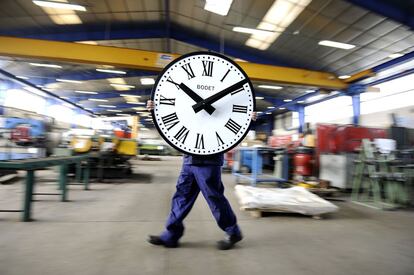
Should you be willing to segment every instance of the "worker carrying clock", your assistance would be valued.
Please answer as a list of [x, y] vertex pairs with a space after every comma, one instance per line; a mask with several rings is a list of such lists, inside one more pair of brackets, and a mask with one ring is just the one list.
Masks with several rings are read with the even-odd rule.
[[247, 134], [251, 121], [256, 119], [254, 90], [251, 83], [245, 72], [232, 60], [219, 54], [208, 52], [197, 52], [184, 55], [170, 63], [160, 74], [153, 88], [151, 99], [147, 104], [147, 108], [151, 111], [154, 124], [161, 135], [171, 146], [184, 153], [182, 169], [177, 182], [176, 191], [172, 199], [172, 208], [166, 224], [165, 232], [158, 236], [150, 235], [148, 241], [152, 244], [173, 248], [179, 246], [179, 239], [183, 236], [184, 228], [183, 221], [190, 211], [200, 191], [206, 200], [218, 225], [226, 234], [226, 238], [217, 243], [218, 249], [225, 250], [233, 248], [236, 243], [242, 240], [242, 234], [238, 225], [236, 217], [228, 201], [224, 195], [224, 188], [221, 178], [221, 167], [223, 163], [223, 153], [236, 146]]

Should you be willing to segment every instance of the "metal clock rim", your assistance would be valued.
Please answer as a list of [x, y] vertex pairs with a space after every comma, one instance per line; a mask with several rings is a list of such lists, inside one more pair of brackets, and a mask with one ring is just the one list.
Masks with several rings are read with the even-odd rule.
[[[155, 92], [159, 82], [166, 71], [176, 63], [183, 59], [196, 55], [213, 55], [220, 58], [224, 59], [236, 67], [243, 75], [247, 79], [247, 83], [250, 87], [252, 94], [253, 98], [252, 103], [253, 101], [253, 113], [256, 108], [255, 96], [255, 92], [252, 84], [248, 76], [242, 68], [234, 61], [226, 56], [215, 52], [203, 51], [190, 52], [192, 53], [185, 54], [177, 58], [172, 61], [159, 73], [157, 78], [153, 86], [150, 99], [154, 101]], [[235, 147], [240, 144], [241, 141], [245, 138], [249, 131], [251, 125], [252, 121], [251, 119], [247, 130], [245, 132], [239, 139], [239, 141], [228, 148], [222, 151], [212, 154], [205, 155], [199, 154], [190, 153], [180, 148], [174, 144], [167, 138], [159, 127], [156, 121], [154, 110], [151, 110], [151, 114], [154, 125], [161, 136], [168, 144], [176, 150], [184, 154], [198, 157], [203, 156], [212, 156], [216, 155], [223, 154], [231, 150]]]

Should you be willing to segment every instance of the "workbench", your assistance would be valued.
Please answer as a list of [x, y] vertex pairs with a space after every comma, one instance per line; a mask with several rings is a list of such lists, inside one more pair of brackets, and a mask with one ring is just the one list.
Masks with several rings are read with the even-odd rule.
[[[83, 171], [83, 182], [85, 190], [88, 190], [89, 178], [89, 174], [88, 155], [82, 155], [80, 156], [52, 157], [20, 160], [0, 161], [0, 169], [18, 170], [22, 170], [26, 171], [24, 203], [23, 210], [0, 210], [0, 212], [23, 212], [22, 220], [26, 222], [31, 220], [31, 206], [33, 199], [33, 195], [61, 195], [61, 201], [67, 201], [67, 177], [68, 165], [75, 163], [80, 168], [76, 170], [79, 174]], [[33, 193], [35, 182], [35, 171], [41, 169], [54, 166], [60, 166], [59, 187], [62, 193]]]
[[[272, 183], [282, 183], [287, 181], [287, 179], [276, 177], [270, 174], [264, 174], [262, 169], [263, 163], [263, 154], [272, 154], [272, 158], [277, 149], [273, 148], [263, 147], [239, 147], [235, 152], [232, 173], [236, 178], [236, 183], [239, 183], [239, 179], [244, 179], [249, 181], [253, 187], [260, 183], [265, 183], [263, 182]], [[242, 171], [243, 167], [248, 167], [252, 173], [243, 173]]]

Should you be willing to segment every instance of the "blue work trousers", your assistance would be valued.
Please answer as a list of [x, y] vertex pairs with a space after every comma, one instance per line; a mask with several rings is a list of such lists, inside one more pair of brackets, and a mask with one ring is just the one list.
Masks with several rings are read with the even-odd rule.
[[241, 233], [237, 223], [236, 217], [228, 201], [224, 195], [224, 187], [221, 178], [221, 166], [201, 165], [200, 166], [184, 164], [176, 185], [176, 192], [173, 197], [171, 211], [166, 224], [166, 230], [162, 233], [161, 238], [166, 242], [177, 242], [182, 236], [184, 232], [184, 228], [183, 221], [192, 208], [200, 191], [206, 200], [219, 227], [229, 235], [240, 235]]

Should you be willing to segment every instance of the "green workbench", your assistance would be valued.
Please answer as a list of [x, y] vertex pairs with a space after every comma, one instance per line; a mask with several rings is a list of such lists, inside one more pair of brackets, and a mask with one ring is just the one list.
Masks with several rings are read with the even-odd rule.
[[[19, 160], [0, 161], [0, 168], [14, 170], [22, 170], [26, 171], [25, 187], [24, 210], [0, 210], [0, 212], [23, 212], [22, 221], [31, 221], [31, 206], [33, 199], [33, 195], [61, 195], [61, 201], [67, 201], [67, 172], [69, 164], [76, 164], [79, 169], [77, 169], [77, 173], [81, 173], [83, 169], [83, 184], [86, 191], [88, 189], [89, 179], [89, 174], [88, 155], [81, 155], [79, 156], [53, 157]], [[62, 193], [33, 193], [35, 181], [35, 170], [43, 169], [52, 166], [60, 166], [59, 187]], [[77, 178], [80, 179], [81, 175], [77, 175]]]

